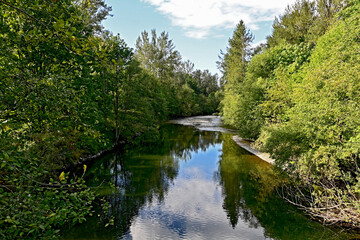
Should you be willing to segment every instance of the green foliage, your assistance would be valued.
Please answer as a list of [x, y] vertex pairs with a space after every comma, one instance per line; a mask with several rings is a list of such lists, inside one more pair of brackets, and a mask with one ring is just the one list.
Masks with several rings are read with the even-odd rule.
[[227, 84], [227, 88], [236, 91], [237, 86], [244, 80], [246, 68], [250, 54], [250, 44], [253, 40], [253, 36], [249, 30], [246, 27], [242, 19], [237, 26], [231, 39], [229, 39], [229, 46], [226, 53], [221, 52], [222, 57], [218, 63], [219, 67], [223, 73], [225, 81]]
[[298, 44], [306, 41], [308, 37], [309, 30], [313, 23], [315, 19], [315, 3], [307, 0], [299, 0], [292, 6], [288, 6], [285, 11], [285, 12], [280, 18], [276, 18], [273, 25], [273, 33], [268, 39], [268, 44], [271, 46], [275, 46], [284, 42], [292, 44]]
[[268, 44], [272, 47], [284, 43], [293, 44], [297, 44], [305, 42], [308, 43], [316, 43], [317, 39], [324, 34], [333, 21], [334, 15], [346, 5], [350, 1], [334, 0], [318, 0], [314, 1], [304, 0], [298, 0], [295, 4], [286, 8], [285, 13], [278, 18], [276, 18], [273, 24], [273, 30], [272, 35], [267, 38]]
[[246, 69], [245, 78], [239, 83], [226, 82], [225, 87], [225, 96], [223, 102], [223, 115], [225, 123], [235, 126], [243, 137], [255, 139], [259, 136], [262, 127], [268, 122], [277, 122], [285, 120], [284, 113], [292, 104], [288, 94], [292, 91], [292, 85], [298, 81], [296, 72], [308, 61], [312, 48], [310, 44], [302, 44], [297, 45], [283, 44], [266, 50], [260, 54], [254, 56], [250, 62]]
[[286, 44], [277, 46], [266, 51], [262, 54], [255, 56], [251, 62], [248, 72], [248, 81], [255, 82], [257, 87], [261, 90], [262, 98], [259, 104], [263, 117], [266, 121], [266, 123], [273, 123], [286, 122], [287, 120], [286, 111], [293, 106], [293, 102], [291, 98], [291, 94], [295, 84], [301, 82], [301, 70], [304, 64], [308, 63], [312, 49], [311, 45], [302, 43], [298, 45], [292, 45]]
[[[244, 119], [245, 115], [251, 108], [251, 100], [242, 97], [246, 95], [245, 92], [248, 87], [250, 87], [245, 81], [246, 70], [248, 63], [248, 59], [250, 55], [250, 44], [253, 39], [254, 38], [241, 20], [235, 29], [233, 37], [229, 41], [229, 47], [218, 64], [223, 73], [224, 85], [224, 98], [221, 103], [222, 107], [222, 114], [225, 123], [239, 128], [243, 125], [252, 121], [248, 119]], [[246, 109], [242, 108], [246, 105]]]
[[[56, 238], [59, 234], [59, 226], [70, 223], [75, 224], [83, 221], [91, 212], [94, 193], [84, 186], [82, 180], [65, 183], [55, 183], [49, 179], [57, 177], [58, 171], [78, 162], [83, 158], [109, 148], [121, 142], [132, 143], [140, 143], [153, 140], [157, 137], [159, 124], [171, 116], [186, 116], [194, 114], [209, 113], [216, 111], [219, 100], [215, 96], [218, 78], [205, 71], [195, 75], [190, 63], [181, 63], [180, 56], [165, 31], [158, 38], [154, 30], [151, 42], [147, 38], [147, 33], [143, 32], [135, 57], [133, 52], [119, 36], [114, 36], [103, 29], [101, 22], [108, 14], [111, 9], [103, 0], [79, 0], [49, 1], [9, 0], [0, 2], [0, 108], [0, 144], [1, 226], [0, 237], [4, 239], [25, 238]], [[151, 56], [151, 64], [145, 60]]]
[[75, 180], [67, 180], [69, 175], [63, 173], [59, 176], [59, 180], [50, 179], [50, 183], [43, 183], [33, 179], [34, 176], [33, 171], [38, 175], [43, 175], [36, 167], [29, 165], [23, 170], [24, 163], [5, 155], [5, 160], [1, 162], [1, 171], [5, 171], [9, 174], [2, 180], [7, 184], [0, 189], [0, 223], [2, 227], [0, 231], [0, 235], [1, 239], [55, 239], [59, 237], [60, 231], [60, 227], [66, 225], [73, 225], [85, 221], [87, 215], [92, 215], [92, 203], [95, 198], [95, 193], [86, 187], [82, 178]]
[[162, 32], [158, 37], [155, 30], [152, 30], [151, 35], [151, 41], [147, 32], [147, 31], [142, 32], [136, 43], [136, 56], [142, 67], [147, 70], [156, 77], [158, 77], [162, 82], [166, 81], [170, 78], [172, 78], [176, 67], [180, 63], [181, 57], [178, 51], [176, 51], [173, 43], [166, 32]]
[[[273, 34], [268, 39], [268, 48], [261, 51], [252, 58], [246, 70], [245, 78], [233, 85], [226, 83], [224, 101], [222, 102], [225, 121], [237, 127], [241, 136], [255, 139], [258, 147], [270, 153], [279, 167], [285, 170], [300, 184], [308, 189], [302, 196], [311, 195], [303, 199], [301, 204], [307, 204], [309, 212], [330, 222], [344, 222], [353, 227], [359, 227], [360, 220], [359, 203], [359, 174], [360, 148], [359, 139], [360, 113], [359, 56], [360, 48], [359, 33], [360, 25], [360, 1], [319, 1], [315, 2], [299, 1], [293, 7], [288, 7], [284, 15], [275, 21]], [[237, 71], [243, 71], [242, 67], [238, 65]], [[235, 89], [231, 93], [228, 89]]]
[[342, 15], [351, 14], [336, 23], [325, 35], [319, 39], [316, 49], [312, 55], [309, 66], [304, 74], [304, 81], [299, 85], [294, 93], [295, 106], [289, 114], [292, 121], [301, 121], [303, 126], [298, 130], [303, 132], [311, 139], [310, 143], [312, 151], [311, 157], [303, 157], [304, 165], [308, 165], [311, 160], [313, 168], [304, 170], [309, 171], [317, 178], [323, 178], [322, 169], [323, 163], [332, 169], [326, 173], [330, 178], [340, 176], [342, 171], [357, 171], [356, 167], [359, 155], [360, 145], [353, 140], [357, 138], [358, 133], [359, 119], [359, 91], [360, 87], [359, 82], [359, 64], [360, 60], [359, 56], [353, 53], [359, 52], [360, 48], [358, 38], [360, 20], [354, 9], [359, 10], [359, 4], [342, 11]]
[[[271, 136], [278, 135], [278, 131], [294, 130], [293, 138], [287, 138], [283, 141], [296, 141], [300, 152], [307, 152], [303, 156], [298, 154], [280, 158], [285, 159], [299, 159], [298, 168], [312, 178], [321, 179], [325, 177], [333, 178], [341, 176], [342, 171], [357, 171], [353, 168], [356, 164], [359, 147], [355, 140], [358, 134], [359, 118], [359, 68], [358, 64], [360, 59], [352, 53], [359, 51], [358, 36], [359, 18], [354, 14], [344, 20], [338, 21], [324, 36], [320, 38], [307, 66], [302, 71], [300, 75], [302, 80], [297, 82], [293, 87], [291, 95], [292, 106], [285, 113], [288, 120], [283, 127], [270, 127]], [[345, 10], [342, 14], [346, 14], [358, 5]], [[275, 149], [266, 148], [278, 156]], [[272, 141], [271, 137], [265, 142]], [[305, 136], [299, 140], [300, 135]]]
[[[293, 166], [293, 172], [303, 180], [321, 188], [321, 195], [316, 190], [312, 193], [316, 200], [313, 204], [314, 212], [327, 219], [334, 213], [330, 210], [333, 205], [339, 205], [349, 213], [347, 214], [337, 215], [334, 219], [352, 224], [357, 227], [359, 214], [358, 207], [358, 193], [355, 189], [358, 184], [356, 177], [359, 171], [358, 166], [360, 150], [360, 144], [357, 140], [359, 133], [359, 73], [359, 57], [354, 53], [359, 52], [360, 48], [358, 39], [359, 19], [358, 13], [359, 5], [355, 5], [339, 13], [342, 19], [336, 22], [324, 36], [320, 38], [307, 66], [302, 73], [302, 81], [296, 85], [291, 98], [295, 105], [286, 114], [289, 120], [282, 129], [286, 132], [288, 128], [294, 130], [293, 135], [285, 138], [281, 141], [293, 143], [290, 149], [297, 149], [284, 154], [285, 145], [270, 150], [270, 145], [266, 148], [276, 156], [283, 160], [285, 165], [289, 163]], [[271, 126], [270, 136], [266, 142], [268, 145], [280, 131]], [[317, 211], [325, 206], [326, 210]], [[332, 199], [330, 205], [328, 199]]]
[[189, 61], [181, 62], [181, 57], [167, 33], [163, 32], [158, 37], [154, 29], [151, 31], [151, 41], [148, 32], [142, 32], [136, 43], [135, 57], [139, 61], [140, 65], [148, 74], [153, 76], [158, 83], [157, 89], [162, 93], [163, 101], [165, 107], [159, 108], [165, 110], [164, 114], [168, 116], [176, 117], [206, 114], [210, 114], [216, 111], [220, 100], [215, 100], [213, 96], [209, 97], [212, 93], [214, 94], [219, 88], [217, 75], [213, 75], [207, 70], [203, 71], [199, 70], [194, 70], [194, 65]]

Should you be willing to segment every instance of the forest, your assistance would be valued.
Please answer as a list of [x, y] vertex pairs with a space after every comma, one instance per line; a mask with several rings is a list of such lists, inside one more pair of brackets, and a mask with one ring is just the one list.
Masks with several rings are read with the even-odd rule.
[[76, 178], [70, 176], [66, 169], [102, 151], [126, 144], [144, 144], [156, 140], [160, 124], [166, 119], [194, 115], [209, 114], [216, 111], [220, 99], [218, 95], [218, 76], [206, 71], [196, 70], [190, 61], [184, 61], [167, 33], [142, 32], [137, 41], [135, 49], [131, 49], [118, 35], [114, 35], [103, 28], [101, 22], [112, 9], [101, 0], [86, 1], [82, 0], [47, 1], [21, 0], [0, 1], [1, 18], [0, 23], [0, 98], [0, 133], [1, 162], [0, 175], [0, 211], [0, 239], [37, 238], [52, 238], [59, 235], [59, 226], [80, 223], [85, 220], [85, 216], [92, 214], [92, 203], [95, 198], [94, 192], [85, 186], [81, 174]]
[[325, 223], [342, 225], [352, 228], [360, 228], [360, 168], [360, 54], [360, 1], [340, 1], [324, 0], [310, 1], [302, 0], [287, 8], [273, 23], [273, 31], [265, 43], [255, 48], [251, 48], [253, 36], [241, 20], [237, 26], [226, 50], [218, 63], [223, 73], [224, 88], [223, 92], [224, 98], [221, 102], [222, 113], [224, 122], [237, 128], [241, 136], [255, 141], [254, 146], [262, 151], [270, 153], [278, 168], [285, 172], [290, 181], [282, 192], [283, 197]]
[[[220, 113], [225, 123], [236, 128], [240, 136], [254, 141], [254, 147], [270, 154], [276, 161], [276, 166], [288, 180], [284, 187], [283, 197], [325, 223], [338, 224], [352, 228], [360, 228], [360, 80], [360, 0], [299, 0], [274, 20], [272, 33], [263, 44], [252, 48], [253, 35], [241, 19], [229, 41], [227, 49], [220, 54], [218, 66], [222, 73], [221, 77], [206, 70], [197, 70], [189, 60], [185, 61], [166, 32], [143, 31], [137, 40], [135, 49], [130, 48], [120, 35], [115, 35], [104, 28], [101, 23], [110, 14], [111, 8], [102, 0], [74, 0], [52, 1], [28, 0], [0, 0], [0, 154], [0, 239], [51, 239], [60, 237], [62, 227], [80, 223], [93, 214], [96, 193], [87, 186], [83, 178], [87, 168], [85, 160], [112, 149], [158, 141], [160, 124], [172, 118]], [[78, 175], [69, 174], [68, 167], [79, 164], [83, 171]], [[101, 206], [105, 209], [109, 207], [105, 201]]]

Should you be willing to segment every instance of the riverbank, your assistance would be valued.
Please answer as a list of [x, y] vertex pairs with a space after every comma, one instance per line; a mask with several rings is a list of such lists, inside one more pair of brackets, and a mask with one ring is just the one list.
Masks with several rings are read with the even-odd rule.
[[238, 144], [238, 145], [251, 153], [255, 155], [261, 159], [273, 165], [275, 164], [275, 160], [271, 158], [269, 154], [267, 153], [260, 152], [260, 151], [256, 149], [251, 147], [251, 142], [247, 140], [241, 138], [240, 136], [236, 135], [231, 138]]
[[[280, 180], [271, 165], [237, 145], [232, 138], [235, 134], [223, 133], [216, 131], [200, 131], [193, 127], [176, 124], [164, 124], [159, 130], [159, 140], [150, 145], [140, 145], [125, 152], [107, 156], [89, 165], [86, 180], [90, 186], [98, 186], [106, 179], [99, 193], [105, 196], [110, 205], [107, 211], [94, 211], [93, 216], [101, 215], [100, 220], [90, 218], [83, 224], [71, 226], [63, 231], [63, 239], [212, 239], [238, 239], [241, 235], [248, 239], [285, 239], [314, 240], [321, 239], [344, 240], [349, 238], [338, 230], [334, 231], [308, 218], [301, 212], [281, 198], [276, 190]], [[104, 227], [108, 219], [113, 219], [113, 226]], [[197, 122], [204, 122], [202, 117]]]
[[[270, 157], [270, 154], [262, 152], [253, 147], [252, 146], [253, 142], [249, 140], [244, 139], [237, 135], [237, 131], [232, 129], [227, 128], [222, 122], [222, 118], [218, 116], [194, 116], [196, 117], [191, 117], [173, 120], [169, 122], [171, 123], [192, 126], [199, 130], [204, 131], [216, 131], [233, 134], [231, 138], [237, 145], [264, 161], [273, 165], [275, 164], [275, 160]], [[322, 218], [326, 220], [330, 218], [327, 216], [334, 216], [338, 213], [334, 213], [332, 208], [326, 211], [322, 211], [323, 208], [315, 209], [320, 212], [315, 212], [314, 209], [311, 209], [304, 205], [303, 207], [309, 214], [309, 215]], [[350, 224], [345, 221], [340, 221], [336, 223], [336, 226], [342, 227], [344, 226], [352, 228], [357, 228], [356, 224]], [[344, 204], [344, 199], [337, 199], [339, 202], [339, 204]], [[352, 207], [356, 205], [354, 201], [350, 202]], [[354, 210], [349, 208], [353, 212], [357, 212]]]
[[[183, 125], [188, 126], [192, 126], [196, 128], [201, 131], [217, 131], [226, 133], [230, 133], [237, 134], [236, 130], [225, 128], [222, 122], [222, 118], [219, 116], [208, 115], [206, 116], [197, 116], [178, 119], [167, 121], [170, 123]], [[275, 164], [275, 160], [271, 158], [269, 154], [261, 152], [251, 146], [252, 142], [244, 139], [237, 135], [231, 137], [240, 147], [255, 155], [261, 159], [273, 165]]]

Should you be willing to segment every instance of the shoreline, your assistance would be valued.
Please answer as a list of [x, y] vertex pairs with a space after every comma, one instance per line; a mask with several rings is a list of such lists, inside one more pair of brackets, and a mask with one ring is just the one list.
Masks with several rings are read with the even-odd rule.
[[240, 136], [236, 135], [231, 138], [235, 141], [236, 145], [237, 144], [241, 147], [253, 154], [260, 158], [261, 159], [273, 165], [275, 164], [275, 160], [271, 158], [269, 154], [267, 153], [260, 152], [259, 150], [255, 149], [250, 146], [250, 142], [243, 139]]
[[220, 116], [207, 115], [203, 116], [194, 116], [176, 119], [174, 119], [167, 121], [169, 123], [195, 127], [197, 129], [203, 131], [219, 131], [219, 132], [235, 134], [232, 138], [235, 143], [242, 148], [255, 155], [261, 159], [273, 165], [275, 164], [275, 160], [270, 157], [270, 154], [262, 152], [256, 149], [251, 147], [251, 142], [240, 137], [240, 136], [236, 135], [236, 131], [234, 130], [223, 127], [222, 119]]

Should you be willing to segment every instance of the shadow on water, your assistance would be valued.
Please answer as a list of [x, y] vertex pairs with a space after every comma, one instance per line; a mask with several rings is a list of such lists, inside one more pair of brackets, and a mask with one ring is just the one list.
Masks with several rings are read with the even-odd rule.
[[[107, 213], [101, 213], [100, 222], [98, 217], [90, 218], [87, 222], [66, 230], [65, 239], [176, 239], [339, 239], [349, 239], [345, 234], [341, 234], [310, 220], [295, 208], [286, 203], [276, 195], [275, 188], [279, 183], [270, 165], [239, 147], [231, 140], [231, 134], [195, 130], [191, 127], [168, 124], [161, 128], [161, 140], [155, 144], [108, 156], [90, 167], [87, 177], [88, 183], [94, 187], [104, 182], [99, 191], [111, 205]], [[104, 227], [105, 223], [109, 217], [114, 217], [114, 226]]]

